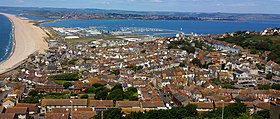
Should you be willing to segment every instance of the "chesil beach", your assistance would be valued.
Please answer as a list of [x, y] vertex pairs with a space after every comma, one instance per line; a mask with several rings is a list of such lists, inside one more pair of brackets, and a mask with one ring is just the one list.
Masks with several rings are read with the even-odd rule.
[[14, 68], [15, 68], [30, 55], [37, 51], [41, 52], [39, 53], [44, 53], [45, 50], [48, 49], [48, 45], [44, 38], [48, 37], [45, 32], [41, 28], [34, 25], [28, 19], [24, 18], [18, 17], [14, 15], [4, 13], [0, 13], [1, 14], [7, 17], [12, 23], [13, 24], [14, 42], [13, 50], [9, 57], [5, 60], [1, 62], [0, 67], [0, 74], [4, 73]]

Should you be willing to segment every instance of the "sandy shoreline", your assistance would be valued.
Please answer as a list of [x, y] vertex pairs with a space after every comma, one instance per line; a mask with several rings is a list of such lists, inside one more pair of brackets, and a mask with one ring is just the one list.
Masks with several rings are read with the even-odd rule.
[[39, 53], [44, 53], [45, 50], [48, 49], [48, 45], [44, 38], [44, 37], [48, 37], [44, 31], [40, 28], [31, 24], [28, 19], [18, 17], [14, 15], [2, 13], [0, 13], [9, 18], [13, 25], [14, 29], [14, 48], [12, 53], [8, 59], [0, 64], [0, 74], [4, 73], [14, 68], [27, 58], [29, 55], [37, 51], [41, 52]]

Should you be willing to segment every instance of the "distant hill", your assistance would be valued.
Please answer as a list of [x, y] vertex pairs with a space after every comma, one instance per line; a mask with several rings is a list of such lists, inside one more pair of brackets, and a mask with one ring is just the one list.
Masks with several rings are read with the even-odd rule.
[[[160, 12], [152, 11], [154, 12], [139, 11], [135, 11], [113, 10], [96, 9], [90, 8], [81, 9], [59, 8], [51, 8], [43, 7], [45, 8], [31, 7], [0, 7], [0, 11], [5, 12], [16, 14], [24, 14], [33, 16], [54, 17], [63, 17], [63, 14], [68, 14], [74, 16], [80, 16], [78, 15], [86, 16], [90, 19], [95, 18], [89, 16], [98, 16], [102, 18], [109, 18], [105, 16], [110, 15], [116, 18], [126, 18], [131, 19], [135, 18], [140, 19], [151, 19], [184, 20], [247, 20], [268, 19], [280, 19], [280, 14], [255, 14], [247, 13], [249, 14], [233, 13], [203, 13], [181, 12]], [[76, 18], [79, 19], [79, 17]]]

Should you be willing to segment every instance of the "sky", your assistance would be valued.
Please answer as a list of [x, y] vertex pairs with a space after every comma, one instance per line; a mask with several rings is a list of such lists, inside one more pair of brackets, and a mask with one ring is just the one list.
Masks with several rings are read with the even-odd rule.
[[211, 13], [215, 12], [236, 13], [265, 13], [280, 14], [280, 0], [0, 0], [0, 6], [5, 6], [28, 7], [45, 7], [68, 8], [89, 8], [108, 9], [121, 10], [144, 11], [166, 11], [187, 12], [202, 12]]

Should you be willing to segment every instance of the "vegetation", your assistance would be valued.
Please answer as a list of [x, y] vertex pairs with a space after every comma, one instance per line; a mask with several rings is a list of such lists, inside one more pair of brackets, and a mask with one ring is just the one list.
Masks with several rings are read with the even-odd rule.
[[67, 39], [65, 40], [66, 42], [74, 44], [74, 43], [83, 42], [87, 42], [101, 39], [110, 40], [115, 40], [116, 41], [123, 40], [123, 38], [120, 38], [116, 36], [100, 36], [96, 37], [84, 37], [76, 39]]
[[[198, 106], [194, 105], [190, 104], [190, 105], [178, 107], [175, 107], [169, 110], [155, 110], [143, 113], [141, 112], [134, 112], [130, 114], [125, 117], [122, 117], [123, 113], [122, 115], [121, 109], [110, 109], [103, 112], [103, 118], [106, 119], [181, 119], [191, 117], [197, 117], [198, 115], [196, 108]], [[94, 115], [93, 119], [101, 119], [101, 112], [100, 112], [95, 116]]]
[[88, 95], [87, 94], [83, 94], [81, 97], [81, 99], [88, 99]]
[[[232, 119], [237, 118], [241, 116], [242, 116], [242, 114], [246, 113], [246, 105], [242, 103], [235, 103], [228, 106], [225, 106], [224, 109], [224, 118], [227, 119]], [[204, 113], [202, 115], [203, 118], [209, 118], [213, 119], [216, 118], [220, 118], [221, 116], [222, 108], [218, 108], [210, 112]]]
[[269, 119], [270, 117], [270, 111], [268, 110], [262, 110], [260, 111], [259, 111], [253, 115], [254, 118], [259, 119]]
[[220, 40], [235, 44], [245, 48], [251, 49], [251, 53], [255, 54], [256, 53], [259, 51], [260, 52], [267, 51], [271, 51], [271, 52], [268, 56], [268, 60], [272, 60], [276, 62], [276, 63], [280, 63], [280, 36], [266, 36], [256, 35], [246, 34], [243, 32], [242, 32], [236, 36], [219, 39], [217, 40]]
[[67, 89], [72, 86], [74, 85], [70, 82], [65, 82], [63, 85], [64, 88]]
[[271, 73], [267, 74], [266, 75], [266, 79], [270, 80], [271, 78], [272, 80], [273, 74]]
[[217, 85], [222, 86], [222, 88], [231, 89], [238, 89], [234, 86], [234, 82], [222, 81], [217, 78], [214, 78], [210, 81], [213, 83]]
[[80, 78], [82, 77], [77, 73], [66, 73], [64, 74], [54, 75], [49, 77], [49, 78], [57, 80], [74, 81], [76, 81]]
[[69, 99], [71, 95], [71, 92], [59, 93], [39, 93], [38, 91], [32, 90], [34, 91], [30, 91], [28, 94], [28, 97], [26, 97], [19, 101], [21, 103], [39, 103], [39, 100], [42, 99]]
[[139, 70], [143, 69], [143, 66], [138, 66], [133, 65], [126, 67], [129, 68], [129, 69], [134, 71], [135, 72], [139, 71]]
[[132, 101], [133, 100], [138, 100], [137, 88], [128, 88], [127, 91], [123, 91], [122, 85], [120, 84], [119, 84], [115, 86], [110, 90], [104, 87], [104, 85], [100, 84], [93, 84], [92, 87], [89, 88], [84, 92], [90, 94], [90, 93], [94, 93], [95, 95], [94, 99], [103, 99], [103, 100], [107, 99], [116, 101], [117, 100], [122, 100], [127, 99]]
[[258, 86], [258, 89], [263, 90], [267, 90], [271, 89], [280, 90], [280, 84], [264, 84], [266, 85], [262, 85]]
[[120, 74], [120, 70], [118, 69], [114, 70], [109, 73], [113, 74], [118, 75]]
[[[217, 108], [212, 111], [199, 114], [196, 110], [198, 106], [190, 104], [189, 105], [177, 107], [167, 110], [153, 110], [146, 112], [132, 112], [132, 113], [125, 116], [121, 116], [123, 115], [121, 109], [110, 109], [103, 112], [103, 118], [106, 119], [217, 119], [221, 118], [222, 114], [222, 108]], [[252, 115], [250, 115], [246, 108], [246, 105], [242, 103], [235, 103], [224, 107], [224, 118], [227, 119], [249, 119], [247, 118], [255, 119], [265, 119], [269, 118], [269, 111], [267, 110], [259, 111]], [[96, 116], [92, 117], [92, 119], [101, 119], [101, 112], [99, 112]]]

